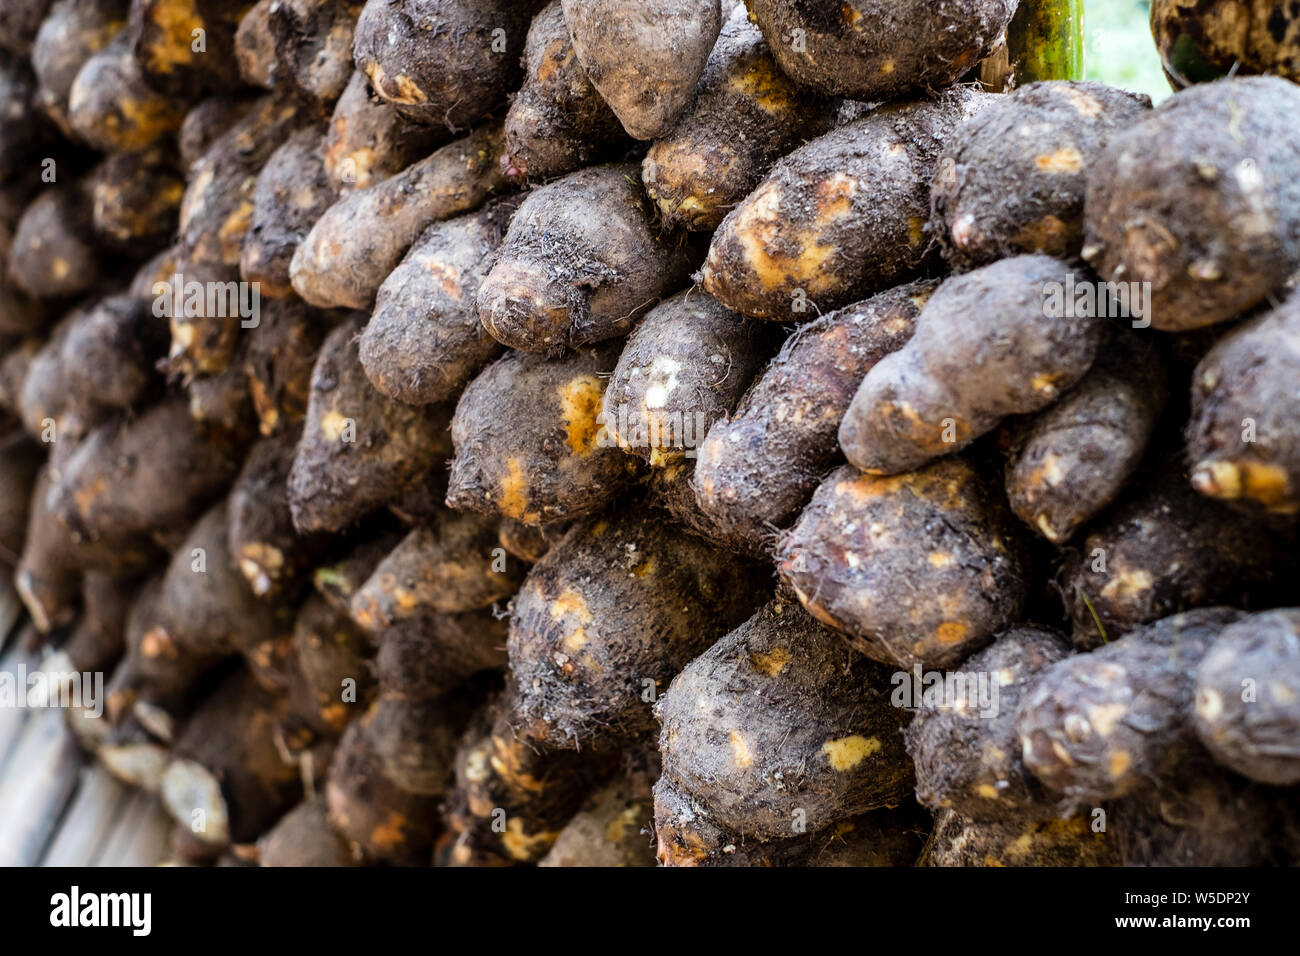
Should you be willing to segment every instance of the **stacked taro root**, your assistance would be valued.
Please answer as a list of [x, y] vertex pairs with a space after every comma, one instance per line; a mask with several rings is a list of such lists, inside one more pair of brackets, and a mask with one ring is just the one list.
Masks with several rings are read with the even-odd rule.
[[1296, 862], [1300, 844], [1300, 610], [1289, 608], [1300, 485], [1300, 308], [1286, 286], [1300, 262], [1300, 89], [1277, 77], [1229, 79], [1183, 91], [1164, 104], [1088, 82], [1050, 81], [992, 94], [971, 81], [1017, 15], [1015, 2], [613, 0], [5, 0], [0, 3], [0, 202], [6, 267], [0, 298], [0, 404], [5, 420], [0, 557], [51, 649], [47, 671], [110, 673], [104, 706], [69, 709], [74, 732], [114, 774], [156, 794], [175, 818], [178, 859], [271, 865], [726, 865], [1243, 864]]

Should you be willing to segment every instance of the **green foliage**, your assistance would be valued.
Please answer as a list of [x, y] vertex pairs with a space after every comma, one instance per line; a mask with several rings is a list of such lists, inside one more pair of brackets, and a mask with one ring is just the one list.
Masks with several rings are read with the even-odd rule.
[[1084, 0], [1085, 76], [1089, 79], [1148, 94], [1155, 103], [1167, 97], [1172, 92], [1162, 72], [1160, 61], [1149, 28], [1150, 6], [1148, 0]]

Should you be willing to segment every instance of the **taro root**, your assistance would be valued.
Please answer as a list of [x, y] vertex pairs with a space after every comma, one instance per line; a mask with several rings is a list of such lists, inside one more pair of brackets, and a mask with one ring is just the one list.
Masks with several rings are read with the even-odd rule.
[[815, 617], [842, 632], [853, 646], [876, 660], [903, 666], [943, 667], [955, 664], [1019, 619], [1028, 591], [1027, 556], [1014, 521], [996, 489], [990, 489], [975, 468], [961, 458], [948, 458], [917, 472], [886, 478], [868, 476], [846, 465], [830, 473], [794, 526], [781, 538], [776, 551], [777, 570]]
[[1014, 254], [1039, 252], [1060, 257], [1077, 257], [1082, 247], [1084, 202], [1088, 173], [1113, 135], [1141, 118], [1150, 107], [1149, 98], [1096, 83], [1057, 81], [1030, 84], [1000, 98], [958, 128], [940, 158], [931, 194], [936, 234], [953, 268], [970, 269]]
[[1300, 265], [1300, 150], [1291, 134], [1293, 116], [1300, 107], [1300, 89], [1278, 77], [1246, 77], [1193, 87], [1169, 99], [1145, 117], [1114, 136], [1089, 173], [1085, 213], [1086, 240], [1083, 255], [1106, 281], [1151, 284], [1147, 317], [1154, 328], [1180, 332], [1226, 321], [1262, 302]]

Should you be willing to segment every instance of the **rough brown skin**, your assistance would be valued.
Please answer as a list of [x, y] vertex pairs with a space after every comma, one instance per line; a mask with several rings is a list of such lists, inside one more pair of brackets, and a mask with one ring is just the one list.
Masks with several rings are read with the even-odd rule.
[[165, 244], [175, 231], [177, 216], [185, 185], [182, 173], [175, 162], [173, 148], [169, 146], [165, 149], [158, 147], [139, 153], [120, 153], [110, 156], [91, 173], [90, 186], [93, 205], [93, 224], [98, 234], [133, 256]]
[[478, 713], [463, 735], [455, 760], [455, 780], [445, 808], [450, 838], [439, 859], [444, 865], [455, 866], [483, 865], [504, 866], [536, 863], [548, 853], [565, 825], [581, 808], [583, 800], [616, 763], [617, 753], [542, 749], [528, 737], [517, 733], [510, 720], [508, 705], [499, 702]]
[[340, 734], [355, 713], [363, 711], [373, 696], [375, 684], [371, 666], [373, 646], [366, 634], [356, 627], [346, 614], [333, 607], [325, 597], [314, 592], [299, 606], [294, 625], [294, 650], [306, 692], [310, 695], [314, 724], [322, 730]]
[[47, 122], [37, 107], [38, 87], [26, 61], [0, 54], [0, 93], [8, 105], [4, 116], [0, 118], [0, 181], [14, 181], [30, 174], [33, 156], [53, 139], [54, 127]]
[[361, 719], [371, 742], [382, 772], [387, 778], [407, 792], [426, 797], [442, 798], [447, 789], [460, 733], [472, 711], [476, 695], [472, 691], [453, 693], [436, 699], [416, 697], [390, 692], [381, 685], [381, 695]]
[[679, 788], [671, 778], [661, 777], [654, 787], [656, 858], [661, 865], [675, 867], [909, 866], [915, 863], [928, 827], [928, 819], [912, 805], [909, 809], [879, 810], [841, 820], [820, 831], [767, 842], [725, 832], [712, 818], [708, 810]]
[[410, 488], [450, 454], [445, 406], [419, 408], [392, 401], [371, 388], [357, 357], [357, 338], [363, 319], [355, 315], [338, 326], [324, 342], [311, 377], [311, 394], [302, 435], [289, 479], [289, 493], [294, 525], [299, 532], [340, 531]]
[[694, 458], [710, 427], [729, 413], [770, 354], [771, 330], [729, 311], [708, 294], [692, 289], [666, 300], [644, 316], [629, 337], [605, 391], [602, 406], [602, 421], [607, 437], [629, 453], [659, 466], [680, 457]]
[[101, 258], [93, 243], [91, 194], [85, 182], [68, 186], [48, 186], [27, 206], [15, 229], [8, 260], [8, 278], [18, 290], [37, 298], [64, 299], [83, 294], [93, 288], [101, 276]]
[[530, 352], [553, 352], [565, 346], [574, 347], [624, 335], [659, 298], [683, 286], [694, 262], [692, 245], [679, 236], [658, 234], [634, 164], [622, 163], [584, 169], [530, 192], [513, 218], [497, 263], [480, 287], [477, 299], [478, 315], [490, 334], [508, 346]]
[[1155, 329], [1181, 331], [1225, 321], [1264, 301], [1300, 263], [1300, 184], [1293, 170], [1300, 167], [1300, 148], [1283, 136], [1300, 102], [1300, 89], [1277, 77], [1247, 77], [1193, 87], [1168, 100], [1144, 119], [1115, 136], [1090, 173], [1085, 212], [1086, 238], [1083, 256], [1106, 280], [1151, 283], [1149, 317]]
[[961, 450], [994, 428], [1006, 416], [1037, 411], [1053, 403], [1080, 380], [1092, 364], [1107, 326], [1102, 318], [1074, 315], [1062, 305], [1063, 315], [1053, 315], [1048, 289], [1064, 290], [1072, 273], [1069, 264], [1037, 254], [1009, 258], [943, 282], [917, 317], [915, 334], [901, 350], [884, 358], [868, 372], [839, 426], [839, 443], [850, 463], [872, 474], [897, 474], [915, 469], [934, 458]]
[[127, 617], [140, 588], [120, 580], [113, 575], [99, 571], [89, 570], [82, 578], [82, 614], [72, 633], [59, 649], [60, 661], [48, 669], [68, 672], [89, 673], [109, 671], [125, 651]]
[[100, 300], [78, 317], [68, 328], [59, 351], [59, 361], [70, 407], [83, 410], [106, 409], [128, 409], [151, 397], [161, 382], [155, 367], [166, 353], [166, 328], [141, 301], [129, 293], [120, 293]]
[[665, 513], [685, 530], [707, 541], [714, 547], [743, 554], [747, 557], [762, 559], [768, 555], [761, 551], [749, 551], [738, 545], [716, 521], [699, 507], [691, 481], [695, 465], [695, 459], [679, 457], [651, 470], [646, 485], [646, 504]]
[[51, 0], [8, 0], [0, 6], [0, 48], [18, 56], [26, 56], [51, 5]]
[[1079, 384], [1054, 405], [1033, 417], [1008, 422], [1002, 438], [1008, 446], [1005, 477], [1008, 500], [1017, 516], [1053, 544], [1063, 544], [1081, 527], [1110, 505], [1136, 471], [1163, 409], [1167, 390], [1164, 369], [1149, 337], [1114, 329], [1099, 348], [1097, 360]]
[[700, 231], [711, 231], [757, 186], [777, 159], [820, 131], [833, 110], [833, 102], [800, 89], [781, 73], [758, 29], [748, 20], [745, 9], [738, 3], [725, 23], [688, 108], [651, 146], [641, 166], [642, 182], [666, 223]]
[[1155, 0], [1151, 5], [1151, 31], [1167, 77], [1175, 89], [1229, 75], [1274, 74], [1293, 80], [1300, 78], [1300, 20], [1295, 9], [1266, 0]]
[[[14, 289], [7, 283], [0, 283], [0, 335], [25, 337], [41, 334], [49, 323], [54, 311], [51, 307], [54, 303], [31, 297]], [[7, 243], [0, 242], [0, 261], [7, 260]]]
[[234, 96], [212, 96], [201, 101], [186, 113], [177, 135], [180, 156], [183, 167], [188, 171], [207, 152], [211, 145], [233, 126], [256, 104], [258, 100]]
[[506, 186], [498, 161], [501, 139], [500, 125], [485, 127], [451, 143], [392, 177], [347, 195], [325, 212], [299, 247], [292, 260], [290, 274], [295, 291], [308, 302], [323, 307], [370, 308], [379, 287], [410, 246], [429, 224], [471, 211]]
[[941, 152], [958, 125], [988, 101], [988, 96], [960, 87], [938, 93], [935, 98], [883, 107], [821, 136], [780, 160], [757, 188], [727, 215], [715, 234], [701, 275], [704, 288], [731, 309], [750, 316], [784, 322], [808, 320], [814, 314], [845, 306], [911, 278], [934, 260], [936, 248], [925, 227], [929, 217], [929, 187]]
[[1110, 826], [1125, 866], [1232, 867], [1283, 865], [1287, 864], [1280, 838], [1282, 806], [1277, 793], [1225, 773], [1203, 758], [1185, 761], [1170, 778], [1145, 787], [1110, 808]]
[[1242, 618], [1244, 613], [1230, 608], [1203, 608], [1172, 616], [1131, 632], [1095, 651], [1065, 658], [1042, 673], [1019, 703], [1015, 724], [1025, 766], [1039, 781], [1074, 805], [1091, 805], [1135, 792], [1194, 752], [1198, 746], [1189, 720], [1195, 689], [1196, 669], [1212, 642], [1225, 627]]
[[[178, 644], [166, 627], [158, 623], [168, 614], [163, 605], [163, 573], [152, 575], [135, 593], [124, 625], [126, 656], [114, 672], [106, 690], [106, 713], [125, 757], [133, 744], [145, 738], [170, 742], [173, 738], [175, 720], [194, 702], [194, 691], [208, 671], [221, 659], [213, 652], [193, 650]], [[144, 716], [149, 728], [139, 724], [137, 714]], [[191, 566], [187, 555], [185, 571]]]
[[1300, 298], [1289, 298], [1280, 305], [1228, 332], [1200, 361], [1192, 378], [1192, 412], [1187, 427], [1187, 456], [1192, 468], [1191, 484], [1202, 495], [1244, 506], [1254, 512], [1293, 515], [1300, 511], [1300, 441], [1287, 410], [1292, 407], [1286, 391], [1300, 366], [1300, 350], [1293, 344], [1295, 331], [1300, 328]]
[[187, 722], [174, 747], [172, 759], [161, 779], [162, 804], [179, 823], [188, 824], [198, 838], [213, 844], [252, 842], [302, 797], [297, 765], [283, 760], [275, 741], [276, 725], [285, 703], [260, 687], [243, 671], [227, 677]]
[[296, 296], [262, 303], [258, 327], [247, 332], [246, 346], [241, 359], [242, 369], [247, 379], [247, 387], [262, 436], [271, 436], [298, 427], [304, 419], [309, 399], [311, 373], [322, 342], [335, 317], [312, 310]]
[[274, 40], [277, 81], [282, 84], [292, 84], [300, 93], [321, 103], [332, 103], [339, 98], [354, 72], [352, 49], [355, 23], [364, 4], [359, 0], [277, 0], [270, 11], [269, 24]]
[[[238, 267], [215, 261], [203, 262], [195, 259], [179, 258], [174, 273], [154, 288], [162, 295], [156, 300], [155, 311], [167, 316], [171, 334], [167, 370], [170, 377], [188, 380], [205, 376], [217, 377], [231, 372], [231, 366], [247, 339], [244, 324], [255, 322], [255, 315], [244, 319], [243, 314], [253, 312], [253, 286], [240, 286]], [[174, 308], [177, 283], [182, 296], [179, 309]], [[203, 293], [192, 297], [187, 289]], [[241, 218], [240, 229], [248, 221]]]
[[401, 540], [402, 534], [386, 529], [362, 538], [345, 557], [335, 563], [318, 568], [313, 576], [313, 583], [316, 590], [339, 614], [350, 615], [351, 598], [379, 564]]
[[180, 212], [180, 257], [190, 266], [239, 266], [244, 239], [253, 222], [254, 198], [258, 173], [273, 153], [293, 133], [310, 121], [307, 110], [287, 99], [267, 95], [212, 144], [192, 168]]
[[602, 447], [599, 417], [606, 378], [616, 365], [620, 343], [607, 343], [547, 360], [541, 355], [510, 351], [487, 368], [464, 390], [452, 421], [452, 440], [455, 448], [446, 501], [451, 508], [494, 514], [532, 524], [546, 524], [597, 512], [632, 483], [638, 471], [638, 461], [621, 453], [611, 442]]
[[21, 397], [23, 385], [29, 371], [31, 362], [41, 349], [42, 340], [35, 338], [28, 338], [23, 340], [8, 351], [0, 359], [0, 407], [16, 418], [21, 413]]
[[398, 621], [432, 611], [442, 613], [470, 611], [488, 607], [514, 593], [524, 575], [524, 564], [502, 552], [497, 540], [497, 520], [487, 515], [445, 512], [432, 523], [414, 528], [379, 565], [351, 601], [352, 618], [369, 631], [379, 631]]
[[352, 74], [333, 111], [323, 146], [326, 173], [331, 186], [342, 195], [366, 188], [401, 171], [414, 162], [426, 156], [449, 138], [445, 130], [411, 123], [392, 105], [371, 96], [368, 80], [363, 73], [357, 71]]
[[1289, 786], [1300, 781], [1300, 610], [1284, 609], [1253, 615], [1224, 629], [1201, 662], [1197, 672], [1194, 720], [1197, 735], [1217, 762], [1253, 780], [1270, 785]]
[[1067, 819], [1011, 816], [987, 821], [969, 821], [950, 809], [937, 812], [934, 829], [922, 853], [921, 865], [935, 867], [1044, 867], [1117, 866], [1121, 863], [1117, 836], [1093, 829], [1089, 815], [1072, 816]]
[[899, 732], [908, 715], [889, 702], [887, 668], [852, 652], [835, 633], [811, 619], [790, 596], [780, 595], [691, 663], [675, 679], [656, 708], [664, 773], [706, 808], [719, 827], [765, 841], [820, 830], [845, 816], [900, 802], [912, 789], [912, 770]]
[[333, 757], [325, 790], [329, 821], [347, 841], [354, 855], [369, 861], [406, 865], [425, 863], [440, 825], [437, 798], [413, 793], [398, 786], [383, 773], [373, 747], [373, 740], [364, 720], [356, 720], [349, 725]]
[[147, 148], [174, 134], [180, 127], [188, 104], [155, 91], [145, 84], [139, 61], [132, 55], [130, 28], [120, 31], [112, 41], [88, 59], [76, 75], [68, 96], [68, 122], [77, 134], [94, 148], [102, 151], [135, 150]]
[[299, 536], [293, 526], [286, 486], [299, 437], [297, 430], [287, 430], [278, 436], [261, 440], [252, 447], [229, 494], [230, 528], [230, 551], [254, 594], [266, 598], [295, 587], [319, 557], [326, 541], [320, 536]]
[[95, 429], [74, 449], [62, 467], [48, 499], [49, 509], [68, 527], [86, 538], [116, 539], [182, 527], [193, 514], [225, 489], [239, 468], [241, 448], [227, 436], [194, 422], [184, 399], [171, 398], [151, 407], [133, 420], [113, 420]]
[[655, 745], [650, 743], [640, 749], [632, 748], [624, 755], [622, 771], [588, 797], [583, 806], [565, 826], [549, 852], [537, 864], [542, 867], [652, 867], [656, 864], [654, 842], [651, 836], [654, 818], [652, 788], [659, 773], [659, 758]]
[[968, 461], [950, 457], [914, 473], [886, 478], [865, 475], [846, 465], [830, 473], [794, 526], [780, 540], [775, 554], [779, 575], [795, 589], [801, 602], [819, 619], [842, 632], [853, 647], [876, 660], [910, 667], [951, 667], [1019, 619], [1028, 592], [1026, 552], [1019, 531], [1003, 500]]
[[[224, 92], [237, 89], [241, 83], [235, 51], [235, 34], [242, 16], [250, 5], [248, 1], [233, 3], [228, 0], [132, 0], [129, 20], [133, 55], [148, 86], [175, 98], [193, 100], [205, 91]], [[202, 30], [201, 41], [195, 30]]]
[[454, 130], [472, 125], [493, 111], [518, 84], [520, 73], [519, 61], [531, 17], [545, 4], [540, 0], [368, 0], [356, 23], [353, 46], [356, 68], [366, 74], [375, 92], [385, 100], [400, 107], [407, 116], [427, 125], [443, 125]]
[[234, 50], [240, 76], [246, 83], [269, 90], [277, 86], [275, 41], [270, 22], [270, 12], [276, 0], [257, 0], [240, 19], [234, 38]]
[[62, 360], [62, 347], [74, 326], [85, 316], [87, 309], [83, 307], [68, 312], [51, 330], [48, 338], [36, 350], [26, 364], [26, 372], [19, 385], [16, 408], [24, 428], [33, 439], [44, 442], [70, 439], [69, 446], [97, 424], [99, 415], [71, 407], [69, 402], [68, 369]]
[[563, 12], [577, 56], [591, 81], [633, 138], [651, 140], [666, 132], [687, 107], [720, 32], [723, 17], [718, 0], [656, 0], [632, 5], [603, 0], [562, 0]]
[[360, 865], [347, 842], [335, 832], [329, 821], [326, 800], [322, 795], [306, 800], [288, 813], [258, 840], [258, 860], [261, 867], [346, 867]]
[[695, 537], [667, 526], [653, 511], [631, 510], [583, 521], [531, 569], [513, 603], [508, 647], [516, 714], [532, 740], [555, 748], [606, 749], [654, 728], [650, 704], [685, 663], [747, 617], [762, 597], [749, 566], [742, 561], [720, 560], [717, 552]]
[[587, 77], [574, 51], [559, 0], [553, 0], [532, 20], [522, 57], [525, 73], [523, 85], [513, 98], [504, 122], [505, 152], [502, 160], [509, 176], [525, 177], [538, 183], [592, 164], [624, 140], [621, 123]]
[[[951, 809], [967, 820], [995, 821], [1011, 817], [1027, 819], [1054, 812], [1047, 795], [1022, 764], [1015, 725], [1017, 704], [1043, 671], [1070, 653], [1070, 647], [1058, 634], [1031, 627], [1018, 627], [1000, 636], [993, 644], [963, 662], [958, 673], [967, 676], [973, 683], [953, 684], [953, 695], [934, 702], [915, 701], [916, 689], [908, 695], [917, 711], [906, 732], [906, 750], [915, 763], [917, 800], [936, 813]], [[902, 675], [911, 684], [914, 675]], [[973, 681], [987, 680], [983, 688]]]
[[802, 0], [746, 0], [746, 6], [765, 36], [781, 69], [799, 84], [827, 94], [848, 96], [865, 101], [891, 100], [912, 92], [948, 86], [993, 51], [1016, 10], [1015, 0], [962, 0], [938, 5], [920, 0], [899, 4], [881, 4], [866, 0]]
[[475, 296], [492, 263], [518, 202], [509, 198], [488, 204], [474, 213], [429, 225], [377, 291], [374, 311], [360, 341], [360, 358], [370, 382], [383, 394], [402, 402], [418, 405], [454, 400], [469, 381], [503, 350], [484, 328], [475, 311]]
[[428, 700], [441, 697], [463, 685], [473, 676], [486, 672], [502, 670], [506, 664], [507, 623], [488, 609], [460, 614], [442, 614], [429, 611], [369, 634], [380, 644], [373, 671], [385, 692]]
[[128, 3], [124, 0], [58, 0], [53, 3], [36, 36], [31, 51], [32, 68], [38, 82], [36, 103], [58, 126], [63, 135], [70, 138], [73, 134], [68, 118], [68, 103], [71, 89], [77, 73], [89, 58], [107, 46], [125, 23]]
[[934, 228], [948, 262], [961, 272], [1012, 255], [1038, 252], [1065, 258], [1077, 257], [1082, 247], [1084, 201], [1088, 173], [1114, 134], [1141, 119], [1150, 108], [1150, 98], [1092, 82], [1050, 81], [1024, 86], [1001, 98], [962, 125], [942, 152], [931, 191]]
[[542, 558], [563, 533], [562, 529], [549, 530], [535, 525], [529, 525], [515, 519], [503, 518], [498, 527], [498, 542], [509, 554], [528, 563], [535, 563]]
[[70, 624], [75, 618], [79, 587], [76, 561], [65, 531], [44, 504], [50, 485], [50, 470], [47, 465], [39, 473], [32, 488], [29, 506], [24, 510], [28, 517], [21, 553], [13, 575], [14, 586], [39, 632], [47, 633], [54, 628]]
[[1274, 584], [1287, 559], [1263, 526], [1219, 504], [1199, 499], [1188, 486], [1185, 472], [1176, 467], [1148, 466], [1152, 471], [1067, 554], [1059, 576], [1063, 598], [1074, 629], [1072, 637], [1077, 647], [1090, 648], [1125, 634], [1133, 628], [1185, 609], [1222, 603], [1240, 607], [1267, 606], [1284, 593]]
[[213, 429], [238, 436], [243, 444], [251, 443], [257, 432], [257, 424], [249, 394], [249, 384], [241, 366], [246, 340], [240, 340], [227, 368], [209, 377], [192, 379], [185, 384], [184, 391], [188, 398], [191, 415], [195, 421]]
[[16, 564], [22, 551], [28, 524], [28, 508], [39, 471], [45, 460], [44, 449], [22, 431], [13, 431], [0, 438], [0, 564], [11, 567]]
[[734, 547], [756, 555], [766, 554], [773, 545], [776, 532], [792, 523], [823, 477], [840, 458], [837, 434], [841, 419], [865, 374], [882, 358], [902, 347], [913, 333], [916, 317], [938, 283], [924, 280], [895, 288], [807, 324], [791, 337], [743, 397], [732, 415], [712, 425], [700, 449], [693, 476], [694, 493], [701, 511], [710, 517]]
[[310, 126], [296, 132], [270, 156], [259, 175], [252, 197], [253, 207], [251, 223], [243, 243], [240, 272], [245, 281], [259, 283], [262, 297], [282, 298], [294, 295], [288, 269], [294, 253], [318, 219], [335, 200], [336, 194], [326, 179], [322, 152], [324, 126]]

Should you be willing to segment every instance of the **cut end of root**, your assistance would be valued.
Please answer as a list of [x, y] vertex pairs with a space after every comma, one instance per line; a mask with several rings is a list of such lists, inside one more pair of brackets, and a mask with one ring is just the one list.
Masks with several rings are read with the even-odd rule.
[[219, 784], [213, 775], [203, 766], [190, 760], [178, 759], [171, 762], [162, 775], [160, 795], [164, 806], [175, 820], [190, 827], [196, 839], [215, 845], [224, 845], [230, 842], [228, 809]]

